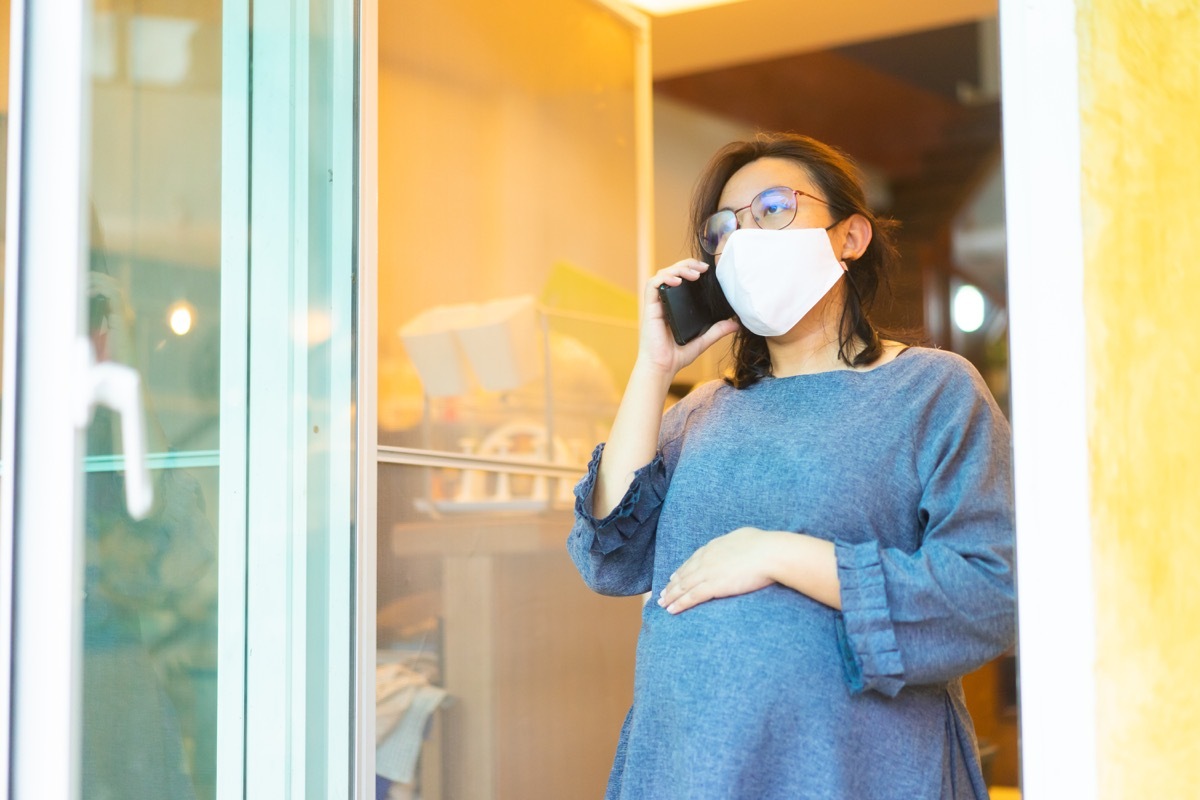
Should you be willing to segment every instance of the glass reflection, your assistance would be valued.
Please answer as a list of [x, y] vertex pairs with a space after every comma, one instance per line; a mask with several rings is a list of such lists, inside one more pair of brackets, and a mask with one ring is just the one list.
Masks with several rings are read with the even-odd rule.
[[88, 330], [97, 358], [133, 365], [142, 374], [155, 505], [148, 519], [134, 522], [125, 510], [119, 424], [110, 411], [97, 410], [86, 435], [82, 797], [100, 799], [188, 800], [215, 796], [216, 696], [219, 301], [220, 139], [220, 15], [210, 2], [156, 4], [151, 14], [138, 2], [97, 2], [93, 8], [90, 255], [88, 279]]

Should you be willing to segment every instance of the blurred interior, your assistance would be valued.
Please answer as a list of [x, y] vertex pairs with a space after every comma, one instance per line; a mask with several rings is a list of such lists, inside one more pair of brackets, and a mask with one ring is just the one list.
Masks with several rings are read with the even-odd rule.
[[[593, 596], [579, 581], [563, 547], [572, 520], [572, 485], [608, 428], [635, 352], [640, 233], [649, 232], [655, 246], [647, 271], [689, 255], [684, 220], [693, 180], [718, 146], [761, 129], [797, 130], [843, 148], [862, 165], [875, 209], [900, 220], [903, 266], [876, 320], [910, 341], [952, 349], [974, 361], [1003, 408], [1007, 408], [1007, 337], [997, 29], [994, 3], [869, 4], [872, 13], [813, 11], [796, 3], [754, 0], [653, 19], [653, 109], [637, 107], [637, 31], [593, 0], [484, 2], [450, 0], [437, 4], [379, 4], [379, 185], [378, 770], [387, 797], [550, 798], [600, 796], [629, 700], [641, 599]], [[998, 787], [1018, 784], [1015, 661], [1009, 654], [965, 679], [988, 779]], [[653, 123], [653, 208], [638, 206], [637, 126]], [[679, 376], [677, 393], [722, 373], [722, 353], [712, 353]]]

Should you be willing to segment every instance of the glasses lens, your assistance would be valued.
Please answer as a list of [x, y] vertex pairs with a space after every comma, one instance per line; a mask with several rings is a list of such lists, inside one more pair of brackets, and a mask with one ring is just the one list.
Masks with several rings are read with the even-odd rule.
[[755, 197], [751, 205], [751, 212], [756, 222], [760, 228], [774, 230], [785, 228], [795, 219], [796, 211], [796, 195], [793, 190], [783, 187], [776, 187], [764, 191]]
[[700, 244], [704, 251], [712, 255], [719, 254], [725, 241], [732, 232], [737, 229], [737, 221], [733, 212], [729, 210], [722, 210], [710, 216], [700, 234]]

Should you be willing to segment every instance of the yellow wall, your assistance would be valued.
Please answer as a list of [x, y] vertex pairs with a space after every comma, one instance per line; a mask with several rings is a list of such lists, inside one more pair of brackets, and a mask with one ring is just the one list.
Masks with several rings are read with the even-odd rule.
[[[532, 294], [547, 308], [556, 411], [568, 413], [568, 394], [586, 395], [587, 404], [602, 403], [626, 380], [636, 354], [638, 279], [636, 35], [624, 21], [593, 0], [505, 0], [444, 0], [431, 4], [381, 3], [379, 10], [379, 239], [378, 243], [379, 425], [384, 437], [412, 435], [426, 408], [422, 394], [435, 369], [426, 363], [422, 376], [399, 332], [420, 314], [441, 305], [459, 305]], [[499, 396], [482, 397], [470, 388], [443, 403], [454, 418], [471, 417], [460, 405], [499, 404]], [[523, 387], [540, 414], [546, 395], [531, 380]], [[449, 359], [439, 358], [447, 373], [471, 382], [476, 369], [456, 369]], [[610, 420], [612, 410], [590, 407], [577, 418]], [[578, 440], [589, 442], [575, 463], [584, 463], [597, 435], [589, 431]], [[513, 345], [527, 354], [541, 341], [540, 335]], [[513, 397], [504, 398], [506, 413], [515, 414]], [[586, 390], [593, 378], [604, 385]], [[472, 437], [455, 433], [461, 443]]]
[[10, 2], [0, 2], [0, 65], [4, 66], [0, 74], [0, 114], [8, 114], [8, 76], [9, 55], [11, 51], [10, 40]]
[[633, 68], [635, 63], [632, 38], [610, 13], [585, 0], [555, 3], [551, 14], [540, 0], [515, 0], [502, 4], [471, 0], [428, 4], [381, 3], [379, 91], [379, 351], [382, 362], [402, 350], [396, 332], [417, 313], [435, 305], [540, 293], [555, 263], [566, 262], [632, 291], [636, 290]]
[[1200, 6], [1193, 0], [1079, 0], [1080, 74], [1089, 392], [1089, 422], [1097, 636], [1097, 739], [1101, 798], [1195, 797], [1200, 790], [1200, 693], [1195, 678], [1200, 659], [1200, 592], [1196, 591], [1200, 550], [1200, 351], [1195, 340], [1200, 304]]

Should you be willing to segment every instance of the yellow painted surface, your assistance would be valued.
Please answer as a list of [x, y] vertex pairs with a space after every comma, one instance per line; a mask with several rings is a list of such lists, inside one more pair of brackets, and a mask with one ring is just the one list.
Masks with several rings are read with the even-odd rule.
[[9, 67], [9, 55], [11, 51], [10, 36], [10, 19], [11, 13], [9, 0], [3, 0], [0, 4], [0, 114], [7, 115], [8, 111], [8, 89]]
[[1200, 311], [1200, 4], [1190, 0], [1079, 0], [1080, 74], [1089, 392], [1089, 421], [1097, 631], [1097, 739], [1101, 798], [1200, 798], [1200, 592], [1200, 381], [1200, 349], [1195, 341]]

